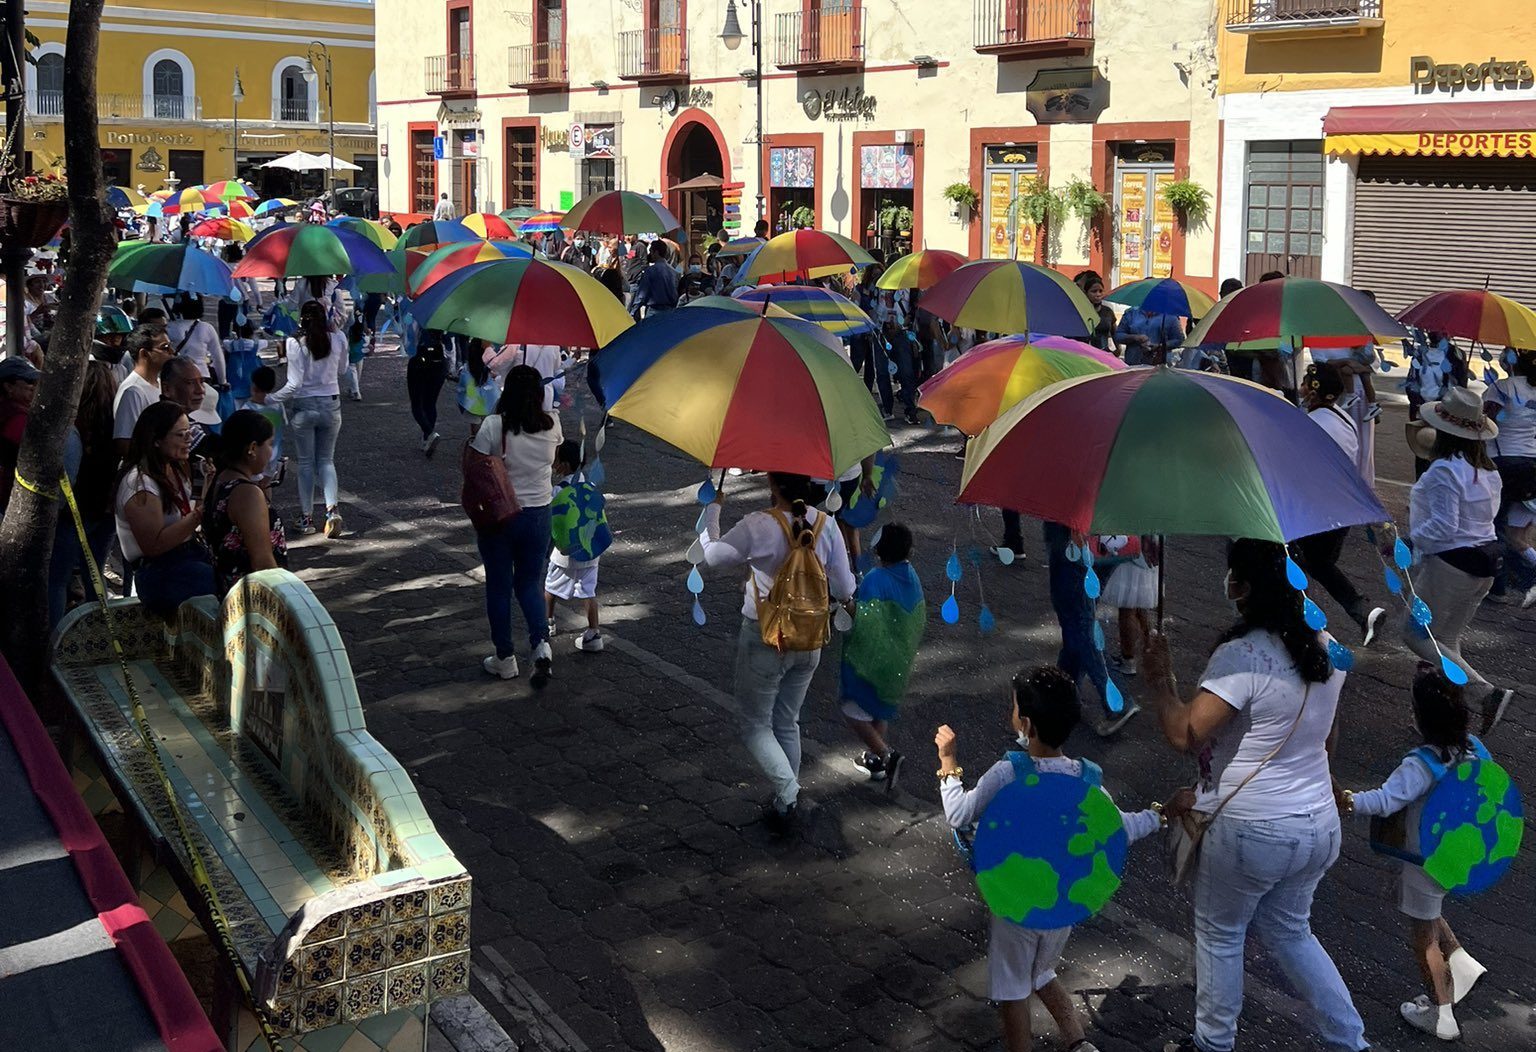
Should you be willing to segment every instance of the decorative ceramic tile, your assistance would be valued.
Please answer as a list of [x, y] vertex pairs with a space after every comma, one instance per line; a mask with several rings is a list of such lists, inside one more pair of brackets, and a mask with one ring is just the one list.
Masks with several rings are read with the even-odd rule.
[[344, 987], [340, 982], [331, 985], [304, 991], [299, 998], [297, 1030], [303, 1032], [319, 1030], [341, 1022], [341, 998]]
[[388, 1008], [392, 1011], [426, 1003], [428, 989], [427, 966], [423, 964], [414, 964], [390, 969], [386, 974], [387, 980]]
[[470, 974], [470, 952], [466, 950], [459, 953], [433, 959], [428, 962], [430, 998], [437, 999], [451, 997], [468, 991]]
[[297, 965], [300, 985], [306, 989], [334, 982], [342, 978], [343, 972], [343, 946], [340, 940], [309, 946], [303, 946], [297, 954]]
[[306, 945], [324, 941], [342, 935], [346, 926], [346, 913], [338, 912], [326, 916], [305, 935], [303, 942]]
[[390, 965], [398, 965], [420, 960], [428, 954], [428, 934], [426, 921], [412, 921], [390, 926], [387, 933], [387, 945]]
[[344, 940], [345, 946], [346, 975], [350, 979], [356, 976], [380, 971], [390, 963], [385, 929], [371, 929], [349, 936]]
[[468, 947], [469, 915], [467, 911], [446, 914], [432, 918], [429, 939], [430, 951], [433, 956], [455, 953]]
[[350, 980], [346, 983], [343, 998], [343, 1019], [348, 1022], [354, 1022], [380, 1014], [384, 1010], [386, 991], [386, 977], [381, 973]]
[[267, 1011], [267, 1017], [272, 1026], [281, 1034], [294, 1033], [298, 1020], [298, 996], [282, 996], [274, 999], [272, 1008]]
[[435, 885], [430, 890], [430, 912], [434, 915], [450, 911], [468, 909], [471, 899], [470, 880], [466, 879]]
[[426, 915], [428, 911], [428, 892], [425, 888], [393, 896], [390, 900], [390, 920], [394, 922], [417, 919]]
[[387, 900], [380, 899], [351, 908], [347, 913], [347, 932], [355, 932], [369, 928], [382, 927], [387, 921]]

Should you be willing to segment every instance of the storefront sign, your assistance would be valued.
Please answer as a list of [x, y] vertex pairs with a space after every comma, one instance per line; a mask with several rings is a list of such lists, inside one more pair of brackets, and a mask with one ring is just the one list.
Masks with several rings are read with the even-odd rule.
[[815, 185], [815, 159], [816, 151], [814, 147], [793, 147], [789, 148], [773, 148], [770, 152], [770, 186], [784, 188], [809, 188]]
[[587, 159], [609, 160], [614, 159], [614, 148], [616, 137], [616, 126], [612, 124], [589, 124], [584, 126], [585, 146], [585, 155]]
[[165, 162], [156, 149], [152, 146], [142, 152], [135, 166], [138, 171], [145, 172], [160, 172], [165, 170]]
[[1325, 151], [1329, 156], [1383, 154], [1429, 156], [1536, 157], [1536, 130], [1512, 130], [1501, 132], [1438, 132], [1328, 135], [1325, 141]]
[[445, 105], [439, 108], [438, 123], [446, 127], [458, 126], [479, 125], [482, 119], [482, 112], [478, 109], [450, 109]]
[[1012, 198], [1013, 177], [1011, 172], [991, 172], [989, 178], [987, 190], [989, 219], [986, 255], [990, 258], [1006, 258], [1008, 254], [1008, 222], [1009, 208]]
[[1036, 163], [1038, 148], [1032, 144], [1013, 144], [1000, 146], [986, 146], [986, 164], [990, 166], [1011, 166], [1022, 165], [1031, 166]]
[[1420, 94], [1430, 94], [1439, 91], [1454, 94], [1463, 90], [1479, 91], [1487, 84], [1496, 90], [1530, 89], [1536, 84], [1536, 75], [1528, 61], [1490, 59], [1481, 63], [1449, 64], [1437, 64], [1432, 57], [1419, 55], [1410, 60], [1410, 83]]
[[914, 147], [910, 144], [891, 144], [887, 145], [863, 146], [860, 153], [860, 188], [893, 189], [912, 189], [914, 185]]
[[714, 101], [713, 92], [701, 87], [694, 87], [690, 89], [680, 90], [676, 88], [669, 88], [654, 101], [669, 115], [673, 115], [682, 107], [711, 108]]
[[1145, 246], [1143, 241], [1147, 200], [1147, 175], [1143, 172], [1127, 172], [1121, 176], [1120, 229], [1120, 244], [1119, 259], [1122, 273], [1128, 272], [1139, 276], [1144, 273]]
[[1173, 208], [1164, 198], [1163, 188], [1175, 181], [1173, 172], [1157, 172], [1154, 178], [1153, 226], [1152, 231], [1152, 257], [1151, 278], [1171, 278], [1173, 271], [1173, 243], [1175, 218]]
[[876, 96], [865, 94], [862, 87], [845, 87], [840, 91], [831, 88], [824, 92], [808, 91], [802, 95], [802, 105], [808, 119], [813, 120], [824, 118], [829, 121], [868, 120], [874, 117], [877, 104]]
[[551, 128], [545, 128], [542, 133], [542, 145], [547, 151], [558, 152], [565, 152], [569, 150], [569, 137], [567, 131]]
[[197, 146], [197, 139], [191, 134], [162, 132], [129, 132], [108, 130], [102, 137], [106, 145], [150, 145], [157, 144], [171, 146]]
[[1026, 107], [1038, 124], [1089, 123], [1096, 121], [1109, 104], [1109, 83], [1094, 67], [1078, 69], [1044, 70], [1038, 72], [1026, 90]]

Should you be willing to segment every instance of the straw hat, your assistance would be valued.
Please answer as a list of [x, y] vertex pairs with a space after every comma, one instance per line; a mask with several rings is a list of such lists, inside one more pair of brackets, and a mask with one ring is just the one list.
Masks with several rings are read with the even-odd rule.
[[1452, 387], [1447, 390], [1441, 400], [1423, 405], [1418, 420], [1409, 422], [1407, 432], [1409, 445], [1420, 459], [1431, 459], [1436, 430], [1466, 439], [1483, 440], [1494, 438], [1498, 433], [1498, 426], [1486, 417], [1482, 402], [1476, 394], [1463, 387]]

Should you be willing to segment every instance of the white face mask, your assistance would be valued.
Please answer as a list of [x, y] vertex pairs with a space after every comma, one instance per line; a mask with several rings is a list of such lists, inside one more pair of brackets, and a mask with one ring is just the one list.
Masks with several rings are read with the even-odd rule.
[[1224, 579], [1224, 588], [1225, 594], [1235, 614], [1241, 618], [1243, 612], [1243, 599], [1233, 595], [1236, 586], [1230, 570], [1228, 570]]
[[1028, 748], [1029, 744], [1029, 740], [1028, 736], [1025, 732], [1021, 731], [1016, 734], [1016, 742], [1023, 748]]

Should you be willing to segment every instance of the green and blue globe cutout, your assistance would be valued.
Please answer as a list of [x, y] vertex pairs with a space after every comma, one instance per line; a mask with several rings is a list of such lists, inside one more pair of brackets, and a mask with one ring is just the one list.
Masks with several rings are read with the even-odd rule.
[[1463, 894], [1474, 894], [1492, 887], [1509, 868], [1517, 854], [1523, 838], [1524, 817], [1522, 801], [1507, 771], [1493, 760], [1466, 761], [1446, 774], [1426, 799], [1420, 823], [1420, 850], [1425, 871], [1447, 891]]
[[605, 516], [605, 497], [591, 484], [563, 488], [556, 496], [551, 508], [552, 532], [557, 548], [579, 561], [590, 561], [600, 556], [611, 544], [612, 537]]
[[973, 844], [973, 863], [980, 895], [994, 915], [1025, 927], [1042, 930], [1071, 926], [1098, 914], [1122, 883], [1129, 841], [1118, 808], [1103, 789], [1080, 778], [1052, 772], [1036, 772], [1014, 781], [997, 794], [981, 816]]

